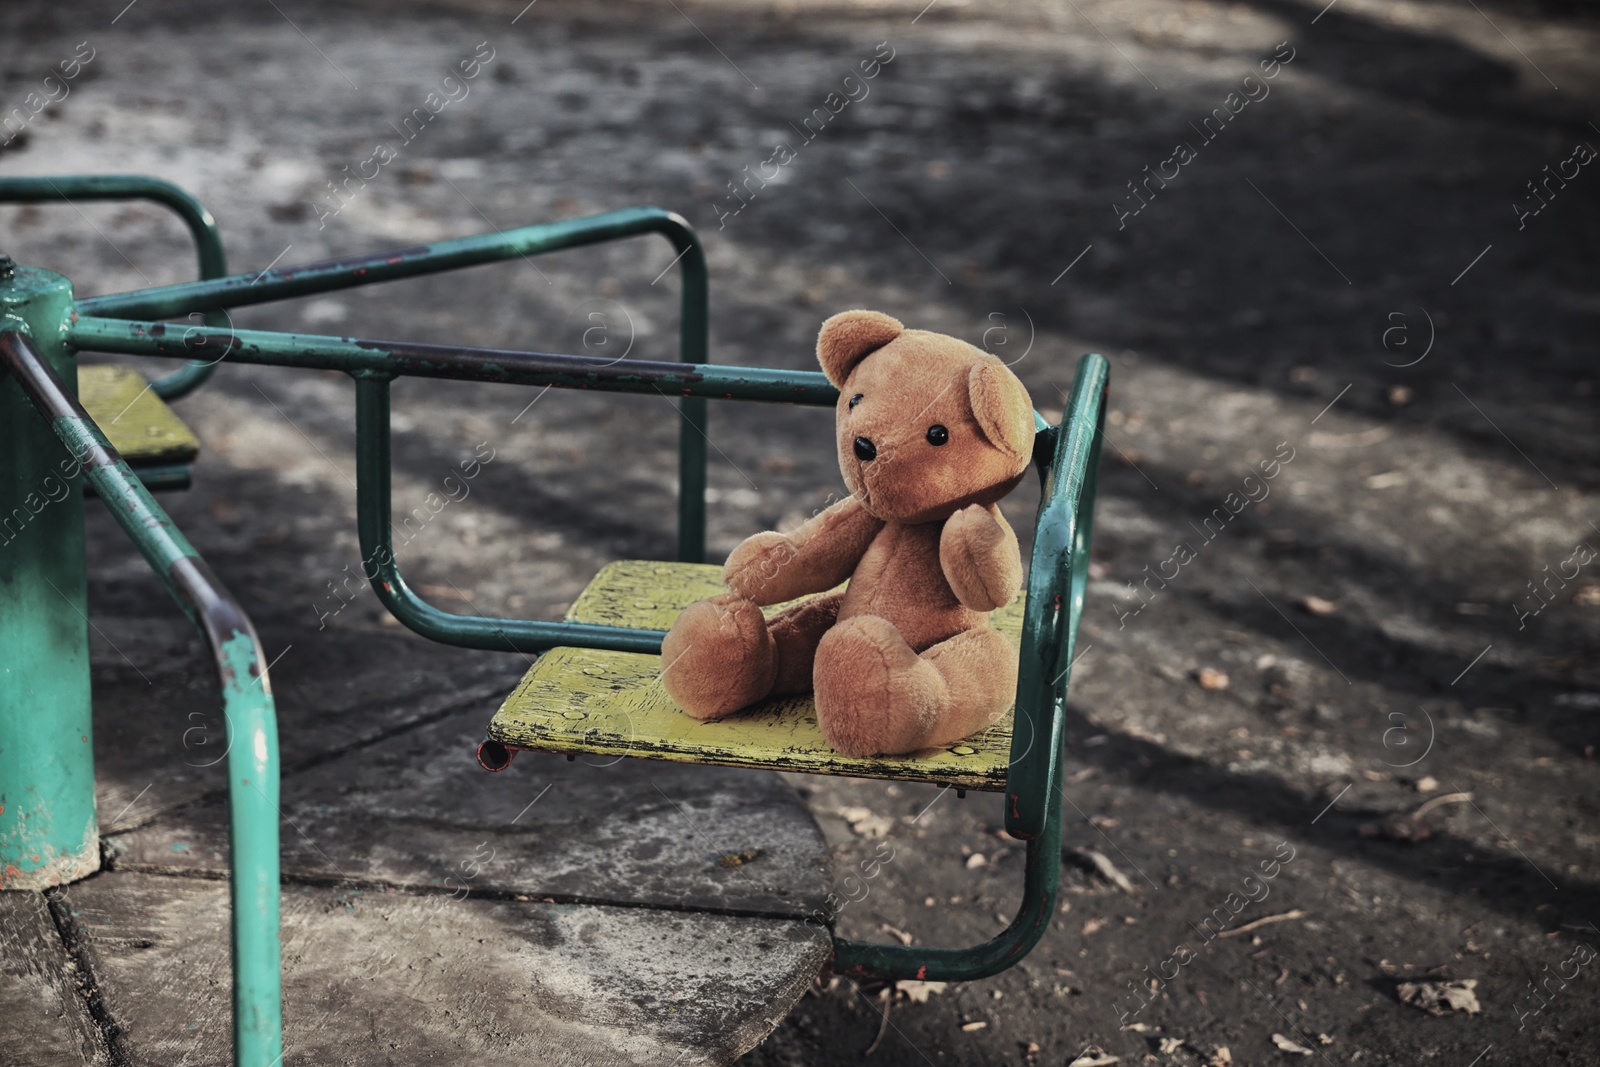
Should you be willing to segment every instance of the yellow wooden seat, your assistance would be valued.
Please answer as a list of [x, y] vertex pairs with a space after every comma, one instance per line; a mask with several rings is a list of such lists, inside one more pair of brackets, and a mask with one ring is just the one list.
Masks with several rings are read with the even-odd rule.
[[[513, 749], [651, 758], [675, 761], [938, 783], [964, 789], [1004, 791], [1011, 751], [1011, 713], [983, 733], [948, 748], [905, 757], [846, 757], [831, 749], [818, 729], [811, 697], [774, 698], [722, 721], [698, 722], [677, 708], [660, 682], [660, 656], [569, 647], [555, 647], [541, 657], [499, 709], [488, 727], [487, 738]], [[688, 603], [725, 591], [718, 566], [654, 561], [621, 561], [605, 566], [577, 598], [566, 616], [567, 621], [666, 630]], [[996, 627], [1018, 642], [1022, 623], [1022, 599], [994, 615]]]
[[150, 485], [153, 477], [160, 486], [175, 488], [187, 485], [189, 468], [199, 451], [200, 441], [138, 372], [126, 367], [111, 365], [83, 365], [78, 370], [79, 399], [85, 409], [130, 467]]

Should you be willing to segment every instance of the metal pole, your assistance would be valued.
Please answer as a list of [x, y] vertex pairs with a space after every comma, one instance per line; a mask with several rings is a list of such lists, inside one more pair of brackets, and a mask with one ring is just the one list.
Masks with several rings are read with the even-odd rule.
[[[708, 412], [705, 398], [686, 396], [680, 399], [678, 560], [699, 563], [705, 561]], [[672, 235], [675, 245], [681, 244], [680, 362], [703, 365], [708, 359], [709, 310], [708, 270], [703, 251], [692, 231]]]
[[188, 616], [204, 634], [219, 672], [228, 740], [235, 1064], [241, 1067], [279, 1067], [282, 1056], [279, 926], [279, 774], [276, 721], [265, 656], [249, 619], [87, 415], [62, 378], [9, 320], [0, 325], [0, 372], [24, 392], [36, 411], [30, 421], [45, 425], [79, 462], [83, 475]]
[[[16, 377], [0, 371], [0, 889], [38, 889], [70, 882], [98, 870], [100, 859], [94, 799], [84, 518], [80, 465], [34, 409]], [[70, 283], [57, 274], [16, 265], [0, 255], [0, 327], [31, 336], [41, 356], [63, 380], [76, 383], [76, 359], [60, 328], [73, 303]]]

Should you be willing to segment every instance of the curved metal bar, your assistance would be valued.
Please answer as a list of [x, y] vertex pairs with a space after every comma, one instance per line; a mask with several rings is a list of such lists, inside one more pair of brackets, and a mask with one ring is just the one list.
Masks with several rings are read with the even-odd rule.
[[279, 936], [278, 746], [275, 713], [264, 654], [250, 620], [114, 449], [57, 374], [19, 332], [0, 332], [0, 366], [11, 373], [84, 471], [106, 505], [188, 617], [204, 633], [220, 676], [228, 738], [235, 1063], [249, 1067], [274, 1067], [281, 1058], [281, 966]]
[[1036, 458], [1054, 455], [1044, 475], [1028, 589], [1006, 805], [1007, 831], [1028, 841], [1023, 896], [1016, 918], [999, 935], [984, 944], [962, 948], [908, 946], [835, 939], [833, 965], [838, 972], [857, 977], [951, 981], [974, 980], [995, 974], [1017, 963], [1042, 937], [1052, 916], [1060, 869], [1061, 812], [1060, 771], [1064, 745], [1064, 707], [1087, 573], [1090, 527], [1108, 374], [1105, 358], [1091, 352], [1080, 361], [1064, 427], [1041, 430], [1036, 437]]
[[[361, 256], [220, 278], [213, 281], [161, 287], [88, 299], [78, 305], [85, 314], [127, 318], [165, 318], [222, 307], [235, 307], [457, 269], [653, 233], [666, 237], [676, 251], [682, 279], [680, 298], [680, 362], [700, 364], [708, 358], [709, 305], [708, 268], [696, 233], [680, 215], [655, 207], [641, 207]], [[705, 555], [705, 503], [708, 413], [704, 400], [687, 395], [680, 399], [679, 486], [679, 559], [702, 563]]]
[[1059, 815], [1059, 780], [1064, 711], [1087, 578], [1091, 512], [1095, 494], [1109, 370], [1105, 357], [1091, 353], [1080, 359], [1064, 423], [1054, 436], [1054, 456], [1044, 479], [1029, 573], [1005, 814], [1008, 833], [1025, 840], [1042, 833], [1052, 814]]
[[77, 305], [85, 314], [123, 318], [172, 318], [196, 311], [246, 306], [376, 283], [431, 274], [652, 233], [664, 235], [680, 253], [681, 261], [691, 261], [703, 271], [705, 259], [694, 231], [681, 216], [656, 207], [641, 207], [555, 222], [297, 266], [271, 267], [264, 271], [87, 298]]
[[[196, 247], [200, 279], [207, 280], [224, 277], [227, 273], [225, 254], [215, 218], [196, 198], [175, 184], [142, 174], [43, 177], [0, 177], [0, 202], [86, 201], [140, 199], [162, 204], [175, 212], [189, 229]], [[177, 399], [193, 391], [214, 373], [216, 363], [195, 359], [182, 368], [152, 382], [151, 390], [164, 399]], [[203, 320], [208, 326], [227, 327], [227, 316], [220, 311], [207, 311]]]
[[364, 573], [381, 601], [397, 619], [424, 637], [445, 644], [496, 651], [535, 652], [562, 644], [659, 655], [664, 631], [585, 624], [458, 615], [441, 610], [420, 598], [402, 578], [394, 554], [392, 534], [389, 377], [367, 374], [356, 378], [356, 416], [358, 523]]

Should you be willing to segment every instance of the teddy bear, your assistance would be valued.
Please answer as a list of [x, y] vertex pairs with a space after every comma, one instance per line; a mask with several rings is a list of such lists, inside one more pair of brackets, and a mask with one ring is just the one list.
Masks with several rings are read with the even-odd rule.
[[[994, 723], [1014, 701], [1019, 653], [989, 622], [989, 613], [1015, 599], [1023, 578], [1018, 541], [996, 504], [1019, 484], [1031, 459], [1035, 425], [1031, 400], [1021, 381], [996, 357], [954, 337], [908, 328], [884, 313], [856, 309], [829, 317], [820, 330], [816, 353], [827, 379], [841, 391], [835, 414], [838, 461], [850, 494], [789, 533], [763, 532], [746, 539], [729, 555], [721, 575], [730, 592], [697, 602], [681, 612], [662, 643], [663, 684], [680, 709], [699, 720], [722, 718], [769, 696], [813, 693], [820, 732], [834, 749], [849, 756], [905, 754], [953, 743]], [[761, 608], [807, 596], [812, 595], [765, 618]]]

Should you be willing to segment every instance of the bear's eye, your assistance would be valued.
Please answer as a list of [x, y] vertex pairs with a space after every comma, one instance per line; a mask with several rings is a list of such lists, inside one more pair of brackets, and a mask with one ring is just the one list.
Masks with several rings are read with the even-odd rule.
[[855, 394], [850, 399], [847, 406], [852, 410], [863, 398], [863, 394]]
[[949, 431], [943, 425], [935, 424], [928, 429], [926, 438], [931, 445], [937, 446], [941, 446], [949, 442]]

